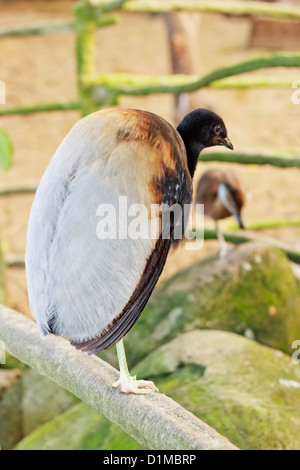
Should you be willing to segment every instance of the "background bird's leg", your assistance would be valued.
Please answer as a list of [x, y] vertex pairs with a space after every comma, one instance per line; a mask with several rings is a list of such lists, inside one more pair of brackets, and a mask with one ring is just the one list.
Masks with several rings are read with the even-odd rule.
[[113, 385], [114, 388], [120, 387], [120, 388], [123, 393], [148, 394], [158, 392], [158, 390], [154, 383], [150, 381], [140, 380], [136, 380], [136, 376], [132, 377], [129, 372], [126, 357], [123, 339], [122, 339], [116, 343], [116, 347], [118, 359], [120, 370], [120, 378]]
[[217, 219], [215, 222], [216, 226], [216, 230], [217, 236], [219, 243], [219, 256], [221, 257], [225, 256], [228, 251], [228, 245], [225, 240], [219, 223]]

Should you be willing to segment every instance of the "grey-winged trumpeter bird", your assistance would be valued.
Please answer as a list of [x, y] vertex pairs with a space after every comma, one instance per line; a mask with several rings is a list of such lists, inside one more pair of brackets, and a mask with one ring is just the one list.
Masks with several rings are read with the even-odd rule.
[[[182, 207], [192, 201], [192, 180], [200, 152], [206, 147], [220, 144], [232, 149], [223, 120], [210, 110], [199, 109], [192, 112], [185, 117], [176, 130], [164, 119], [149, 112], [130, 109], [110, 108], [101, 110], [81, 119], [71, 130], [56, 151], [41, 181], [35, 196], [29, 222], [26, 253], [26, 268], [30, 306], [42, 335], [52, 334], [65, 337], [77, 348], [92, 354], [98, 353], [116, 344], [121, 376], [114, 386], [119, 386], [124, 393], [152, 393], [157, 390], [152, 382], [137, 380], [129, 374], [126, 361], [123, 338], [135, 323], [145, 306], [163, 269], [171, 244], [177, 241], [174, 235], [175, 228], [181, 221], [169, 217], [169, 236], [162, 236], [166, 231], [161, 222], [165, 208], [177, 204]], [[111, 236], [115, 231], [114, 221], [108, 218], [107, 222], [112, 223], [106, 236], [99, 236], [99, 215], [104, 214], [106, 208], [113, 207], [117, 215], [121, 197], [126, 197], [128, 207], [139, 204], [148, 209], [149, 218], [156, 219], [157, 224], [149, 224], [148, 237], [125, 236], [129, 224], [123, 214], [118, 216], [117, 236]], [[160, 209], [151, 211], [152, 206]]]

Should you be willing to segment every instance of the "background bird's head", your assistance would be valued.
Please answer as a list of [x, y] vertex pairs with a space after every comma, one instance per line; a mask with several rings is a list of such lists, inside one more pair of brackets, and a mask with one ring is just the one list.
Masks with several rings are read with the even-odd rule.
[[218, 198], [221, 202], [226, 208], [236, 219], [241, 229], [244, 229], [244, 225], [241, 218], [241, 210], [243, 203], [243, 196], [240, 190], [233, 188], [228, 182], [224, 182], [219, 185], [217, 194]]

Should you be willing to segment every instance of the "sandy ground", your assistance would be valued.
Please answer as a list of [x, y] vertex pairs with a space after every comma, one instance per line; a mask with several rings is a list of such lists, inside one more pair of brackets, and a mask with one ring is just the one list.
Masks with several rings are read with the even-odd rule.
[[[74, 51], [75, 39], [73, 33], [0, 39], [0, 79], [7, 83], [7, 106], [72, 99], [76, 97], [76, 67]], [[299, 156], [300, 148], [300, 134], [299, 130], [300, 106], [292, 103], [292, 88], [242, 91], [221, 91], [205, 90], [201, 106], [209, 106], [224, 118], [232, 141], [237, 151], [254, 151], [275, 154], [291, 154]], [[120, 16], [119, 25], [103, 29], [97, 33], [97, 67], [99, 71], [110, 71], [152, 74], [168, 74], [172, 70], [164, 23], [160, 15], [143, 15], [125, 14]], [[8, 131], [14, 143], [15, 151], [13, 168], [8, 172], [0, 171], [0, 188], [14, 187], [38, 183], [52, 155], [64, 136], [80, 116], [77, 112], [53, 112], [0, 118], [0, 125]], [[300, 197], [299, 170], [267, 167], [233, 165], [239, 173], [247, 192], [247, 203], [244, 213], [245, 223], [272, 218], [288, 219], [299, 217]], [[199, 56], [199, 72], [206, 73], [216, 68], [252, 58], [274, 51], [249, 49], [247, 45], [251, 29], [251, 20], [243, 18], [238, 19], [206, 14], [202, 19], [197, 47]], [[37, 21], [68, 18], [72, 17], [72, 1], [0, 1], [0, 27], [16, 26]], [[0, 198], [0, 223], [2, 244], [6, 252], [25, 253], [27, 223], [33, 195]], [[25, 313], [29, 313], [24, 269], [8, 269], [7, 278], [7, 305]], [[173, 96], [153, 95], [148, 97], [128, 98], [121, 100], [121, 105], [146, 109], [157, 113], [173, 122]], [[202, 257], [217, 251], [216, 241], [206, 241], [202, 250], [196, 253], [180, 249], [169, 257], [162, 279]], [[270, 235], [296, 245], [300, 244], [300, 229], [287, 229], [268, 231]], [[258, 75], [289, 76], [291, 81], [299, 79], [299, 69], [258, 71]], [[202, 163], [198, 167], [195, 184], [205, 169], [219, 164]]]

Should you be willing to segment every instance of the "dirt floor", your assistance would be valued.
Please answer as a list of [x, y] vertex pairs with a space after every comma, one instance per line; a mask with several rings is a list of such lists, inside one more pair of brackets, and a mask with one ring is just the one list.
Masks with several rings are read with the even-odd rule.
[[[0, 39], [0, 79], [7, 83], [7, 106], [22, 105], [72, 99], [76, 97], [75, 36], [71, 33], [62, 34]], [[220, 114], [226, 122], [230, 137], [237, 151], [263, 152], [269, 154], [300, 154], [300, 134], [299, 130], [300, 106], [292, 103], [292, 88], [243, 91], [227, 91], [205, 90], [202, 95], [203, 101], [198, 106], [208, 106]], [[118, 25], [105, 28], [97, 32], [97, 69], [104, 72], [117, 71], [150, 74], [168, 74], [172, 70], [164, 21], [160, 15], [147, 15], [121, 14]], [[0, 171], [0, 189], [38, 184], [51, 156], [65, 135], [80, 116], [77, 112], [54, 112], [0, 118], [0, 126], [8, 131], [14, 143], [15, 151], [13, 168], [8, 172]], [[276, 218], [283, 219], [299, 218], [300, 196], [299, 169], [279, 169], [268, 167], [233, 165], [236, 169], [245, 185], [247, 200], [244, 215], [245, 223]], [[262, 49], [248, 49], [248, 43], [252, 24], [250, 19], [227, 17], [215, 15], [202, 15], [198, 47], [199, 61], [199, 73], [206, 73], [217, 68], [273, 52]], [[56, 20], [72, 17], [72, 1], [31, 1], [0, 1], [0, 28], [9, 27], [46, 20]], [[0, 221], [2, 245], [6, 253], [25, 253], [27, 223], [33, 195], [0, 197]], [[24, 269], [14, 268], [7, 271], [7, 305], [29, 315]], [[136, 107], [152, 111], [173, 122], [173, 96], [153, 95], [148, 97], [128, 98], [121, 100], [121, 106]], [[162, 279], [202, 257], [217, 251], [216, 241], [206, 241], [202, 250], [196, 253], [180, 249], [169, 257]], [[268, 234], [300, 247], [300, 229], [285, 228], [280, 230], [269, 230]], [[275, 69], [258, 72], [258, 75], [272, 75], [278, 77], [290, 77], [291, 82], [300, 78], [298, 69]], [[195, 184], [205, 169], [219, 164], [202, 163], [198, 167]]]

